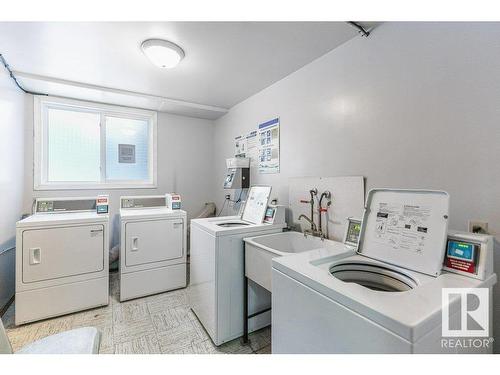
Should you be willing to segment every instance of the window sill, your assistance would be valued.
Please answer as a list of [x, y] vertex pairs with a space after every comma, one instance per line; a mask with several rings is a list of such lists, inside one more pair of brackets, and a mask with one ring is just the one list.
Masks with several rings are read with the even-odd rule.
[[117, 190], [140, 189], [153, 189], [157, 188], [157, 184], [151, 183], [152, 184], [144, 183], [132, 183], [128, 184], [120, 183], [115, 184], [109, 183], [111, 184], [79, 184], [75, 185], [71, 184], [48, 184], [34, 185], [34, 191], [67, 190]]

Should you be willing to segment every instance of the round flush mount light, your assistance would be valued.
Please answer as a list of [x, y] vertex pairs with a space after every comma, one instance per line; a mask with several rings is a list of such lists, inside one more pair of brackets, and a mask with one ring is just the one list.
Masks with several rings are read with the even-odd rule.
[[175, 44], [169, 41], [160, 39], [149, 39], [142, 42], [141, 47], [142, 51], [151, 62], [158, 67], [163, 68], [173, 68], [184, 58], [185, 54], [182, 48]]

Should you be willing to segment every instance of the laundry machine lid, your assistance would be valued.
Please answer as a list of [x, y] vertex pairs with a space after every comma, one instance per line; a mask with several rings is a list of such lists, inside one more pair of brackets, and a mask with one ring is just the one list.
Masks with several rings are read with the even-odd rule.
[[254, 224], [260, 224], [263, 222], [269, 201], [272, 188], [271, 186], [261, 186], [257, 185], [251, 187], [248, 193], [244, 208], [241, 217], [242, 221], [248, 222]]
[[449, 205], [449, 195], [443, 191], [388, 189], [373, 189], [368, 194], [365, 206], [359, 242], [358, 253], [362, 255], [411, 270], [434, 276], [438, 276], [441, 272], [445, 249], [448, 225]]
[[65, 212], [61, 213], [36, 213], [16, 222], [16, 228], [21, 228], [39, 226], [48, 226], [74, 224], [86, 224], [105, 223], [109, 222], [109, 214], [98, 214], [95, 212]]

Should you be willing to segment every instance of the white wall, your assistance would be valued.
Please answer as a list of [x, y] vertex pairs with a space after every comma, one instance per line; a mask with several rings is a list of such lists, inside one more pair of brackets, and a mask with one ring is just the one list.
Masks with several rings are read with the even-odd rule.
[[23, 189], [24, 177], [22, 172], [24, 159], [24, 120], [26, 96], [16, 88], [2, 67], [0, 74], [0, 158], [1, 162], [0, 173], [0, 205], [1, 209], [0, 222], [0, 311], [14, 293], [14, 264], [15, 252], [13, 248], [15, 244], [15, 223], [21, 216], [23, 200]]
[[162, 113], [158, 113], [157, 166], [157, 189], [136, 189], [84, 190], [34, 191], [32, 166], [33, 156], [33, 141], [32, 137], [33, 121], [33, 99], [30, 95], [27, 111], [26, 151], [24, 168], [25, 176], [24, 212], [31, 212], [33, 199], [37, 197], [94, 196], [101, 194], [110, 194], [110, 212], [112, 216], [113, 233], [111, 243], [115, 244], [119, 242], [119, 226], [117, 214], [119, 210], [119, 200], [121, 195], [145, 195], [164, 194], [168, 192], [177, 192], [181, 194], [183, 209], [187, 211], [190, 218], [203, 208], [205, 202], [213, 201], [212, 181], [213, 175], [213, 139], [214, 125], [212, 121]]
[[[251, 174], [251, 184], [272, 184], [274, 193], [283, 204], [288, 202], [288, 178], [292, 176], [321, 176], [362, 175], [366, 177], [367, 188], [380, 187], [443, 189], [451, 194], [450, 228], [466, 231], [468, 219], [488, 220], [492, 234], [500, 235], [500, 41], [500, 23], [386, 23], [376, 28], [368, 38], [355, 38], [280, 81], [232, 108], [228, 114], [216, 121], [215, 142], [215, 157], [217, 200], [220, 205], [225, 194], [221, 187], [225, 170], [224, 159], [233, 155], [233, 137], [256, 128], [257, 124], [279, 115], [281, 122], [281, 173], [272, 175]], [[499, 314], [500, 291], [497, 287], [495, 295]], [[500, 322], [497, 326], [497, 342], [500, 334]], [[497, 245], [497, 261], [500, 256]]]

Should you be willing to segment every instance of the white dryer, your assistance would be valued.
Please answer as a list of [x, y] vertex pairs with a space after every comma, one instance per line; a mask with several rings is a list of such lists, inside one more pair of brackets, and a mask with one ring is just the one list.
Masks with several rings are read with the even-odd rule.
[[96, 213], [96, 198], [66, 198], [56, 199], [36, 199], [34, 214], [16, 223], [16, 270], [15, 321], [16, 325], [22, 324], [108, 304], [109, 274], [109, 243], [108, 228], [109, 218], [107, 213]]
[[[198, 219], [191, 220], [190, 277], [190, 285], [188, 293], [191, 308], [207, 331], [214, 343], [219, 345], [243, 335], [244, 321], [243, 317], [244, 301], [244, 245], [243, 238], [280, 232], [287, 226], [284, 220], [280, 222], [263, 223], [271, 188], [267, 187], [252, 187], [249, 192], [247, 202], [241, 216], [233, 216]], [[263, 310], [270, 304], [270, 298], [267, 291], [257, 285], [249, 285], [249, 314]], [[250, 321], [249, 332], [270, 324], [270, 315], [263, 314]]]
[[186, 272], [186, 232], [187, 222], [186, 211], [168, 208], [165, 194], [160, 196], [135, 196], [121, 197], [120, 214], [121, 230], [120, 239], [120, 301], [122, 301], [185, 287], [187, 283]]
[[[457, 233], [447, 234], [449, 198], [445, 192], [378, 189], [369, 192], [362, 224], [358, 251], [339, 242], [331, 247], [273, 259], [272, 310], [272, 353], [451, 353], [457, 352], [492, 353], [492, 289], [497, 279], [493, 271], [493, 241], [491, 236]], [[479, 303], [483, 319], [479, 330], [467, 331], [468, 320], [462, 295], [478, 289], [484, 297]], [[471, 334], [480, 339], [472, 345], [468, 340]], [[459, 337], [465, 327], [467, 338]]]

